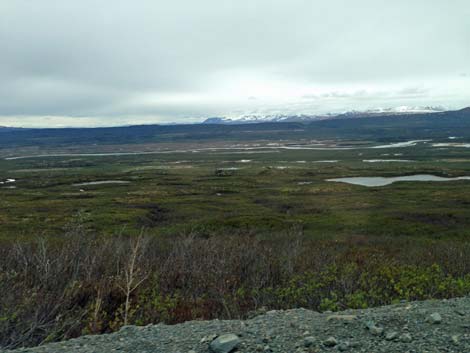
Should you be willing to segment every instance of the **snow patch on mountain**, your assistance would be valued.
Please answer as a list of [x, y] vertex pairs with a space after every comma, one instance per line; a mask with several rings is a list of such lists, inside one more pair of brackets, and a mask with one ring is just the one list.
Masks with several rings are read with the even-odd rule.
[[439, 106], [427, 106], [423, 107], [403, 106], [388, 108], [378, 108], [361, 111], [355, 110], [339, 112], [340, 113], [330, 113], [313, 115], [303, 114], [292, 115], [286, 114], [279, 114], [257, 115], [255, 114], [243, 115], [235, 117], [212, 117], [207, 119], [202, 123], [207, 124], [230, 124], [251, 123], [274, 122], [306, 122], [316, 120], [322, 120], [338, 118], [355, 118], [375, 116], [388, 116], [420, 114], [437, 113], [443, 112], [447, 110], [445, 107]]

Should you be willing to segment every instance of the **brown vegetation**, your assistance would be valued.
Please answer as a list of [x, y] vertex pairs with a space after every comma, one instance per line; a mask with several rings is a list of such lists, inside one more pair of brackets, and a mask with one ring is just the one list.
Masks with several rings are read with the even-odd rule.
[[454, 240], [426, 241], [403, 239], [352, 237], [342, 240], [317, 240], [305, 237], [298, 228], [283, 234], [274, 234], [268, 238], [245, 234], [234, 234], [205, 238], [192, 234], [181, 235], [170, 238], [140, 236], [136, 238], [122, 235], [104, 238], [86, 234], [80, 225], [75, 225], [61, 240], [40, 238], [28, 243], [4, 244], [0, 250], [0, 341], [3, 347], [16, 347], [22, 345], [34, 345], [75, 336], [113, 331], [126, 324], [173, 323], [194, 319], [237, 318], [267, 308], [305, 307], [317, 310], [337, 310], [348, 307], [362, 307], [385, 304], [404, 299], [409, 300], [458, 296], [470, 293], [470, 244]]

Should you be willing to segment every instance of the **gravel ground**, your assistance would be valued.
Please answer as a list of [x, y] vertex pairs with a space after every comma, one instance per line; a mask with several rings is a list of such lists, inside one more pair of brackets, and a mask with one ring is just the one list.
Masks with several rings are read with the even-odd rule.
[[369, 353], [382, 352], [423, 352], [470, 352], [470, 297], [449, 300], [401, 303], [397, 305], [361, 310], [350, 310], [337, 313], [319, 313], [302, 309], [282, 311], [271, 311], [248, 320], [212, 321], [194, 321], [171, 326], [161, 324], [142, 327], [126, 326], [116, 333], [96, 336], [86, 336], [63, 342], [50, 344], [35, 348], [21, 349], [7, 352], [49, 353], [64, 352], [103, 353], [101, 352], [164, 353], [197, 353], [208, 352], [225, 353], [230, 351], [243, 352], [365, 352]]

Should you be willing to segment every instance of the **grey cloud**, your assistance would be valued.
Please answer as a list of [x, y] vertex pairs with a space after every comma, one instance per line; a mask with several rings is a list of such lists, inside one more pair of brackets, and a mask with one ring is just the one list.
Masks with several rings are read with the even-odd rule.
[[368, 91], [364, 89], [357, 90], [353, 91], [332, 91], [326, 92], [319, 94], [309, 94], [301, 96], [303, 99], [307, 99], [320, 100], [325, 98], [334, 99], [375, 99], [398, 98], [413, 98], [422, 97], [426, 96], [429, 92], [429, 90], [424, 88], [418, 87], [407, 87], [396, 90]]
[[[0, 2], [0, 40], [2, 51], [0, 58], [0, 125], [14, 117], [21, 123], [31, 116], [64, 118], [83, 117], [86, 124], [113, 125], [130, 118], [160, 121], [182, 121], [210, 116], [258, 112], [303, 110], [312, 113], [326, 109], [359, 109], [367, 98], [372, 104], [389, 105], [400, 104], [400, 100], [413, 100], [417, 104], [464, 105], [470, 101], [468, 80], [452, 81], [458, 72], [468, 72], [470, 59], [470, 28], [467, 24], [470, 13], [470, 3], [466, 0], [445, 1], [403, 0], [392, 1], [378, 0], [290, 0], [238, 0], [164, 1], [160, 0], [40, 1], [16, 0]], [[150, 103], [146, 97], [155, 97]]]

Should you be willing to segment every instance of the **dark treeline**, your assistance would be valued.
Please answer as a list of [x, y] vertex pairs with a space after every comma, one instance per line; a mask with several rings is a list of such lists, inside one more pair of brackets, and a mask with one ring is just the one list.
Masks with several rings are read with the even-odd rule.
[[407, 139], [433, 138], [437, 139], [451, 136], [470, 137], [470, 107], [457, 111], [397, 116], [357, 116], [353, 117], [346, 115], [333, 119], [302, 122], [272, 122], [249, 124], [230, 124], [152, 125], [98, 128], [17, 129], [0, 129], [0, 148], [15, 148], [31, 146], [44, 149], [51, 148], [61, 148], [73, 146], [96, 145], [134, 144], [151, 143], [165, 143], [172, 142], [179, 143], [252, 140], [307, 139], [329, 139], [333, 138], [354, 139], [369, 139], [377, 141], [396, 141]]

